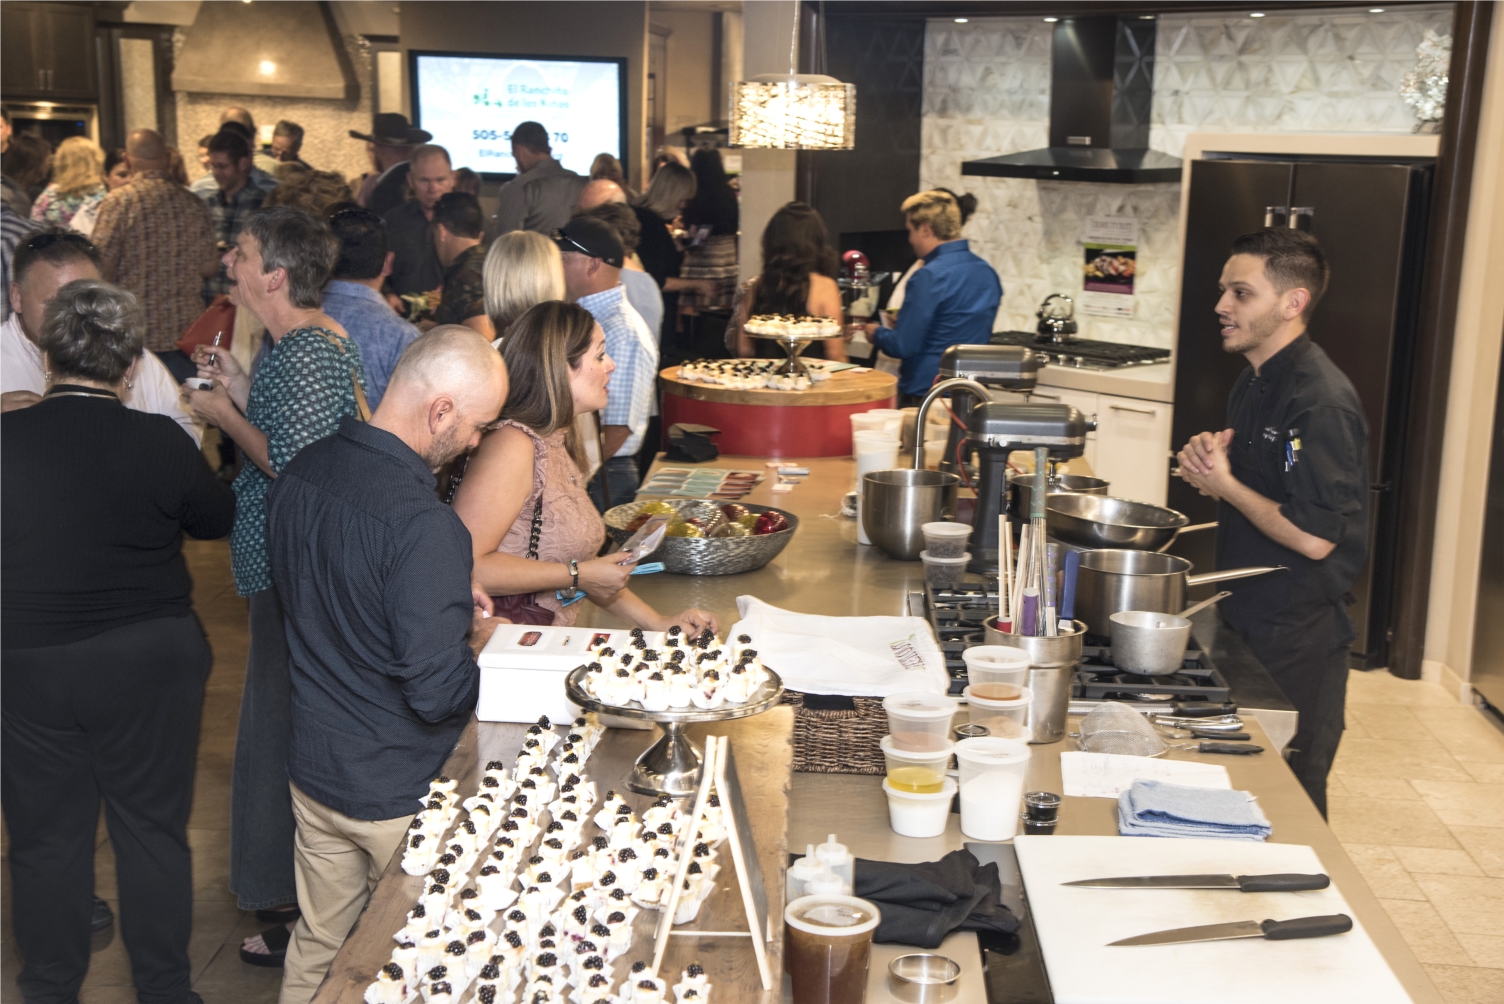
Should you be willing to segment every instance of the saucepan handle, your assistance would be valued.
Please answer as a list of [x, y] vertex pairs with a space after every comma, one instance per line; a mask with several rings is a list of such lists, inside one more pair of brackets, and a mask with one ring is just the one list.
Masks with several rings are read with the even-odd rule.
[[1271, 567], [1249, 567], [1219, 571], [1187, 576], [1186, 585], [1192, 587], [1212, 583], [1267, 574], [1272, 572], [1289, 570], [1284, 566], [1273, 566]]
[[1189, 525], [1179, 529], [1178, 533], [1183, 534], [1195, 531], [1218, 528], [1219, 522], [1216, 521], [1206, 523]]

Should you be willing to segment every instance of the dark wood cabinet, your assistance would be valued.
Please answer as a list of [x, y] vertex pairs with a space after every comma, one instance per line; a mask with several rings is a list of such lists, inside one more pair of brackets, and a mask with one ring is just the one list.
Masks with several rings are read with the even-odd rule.
[[98, 97], [94, 35], [95, 29], [94, 13], [87, 7], [64, 4], [13, 2], [0, 6], [0, 59], [0, 88], [6, 98], [77, 99], [94, 100]]

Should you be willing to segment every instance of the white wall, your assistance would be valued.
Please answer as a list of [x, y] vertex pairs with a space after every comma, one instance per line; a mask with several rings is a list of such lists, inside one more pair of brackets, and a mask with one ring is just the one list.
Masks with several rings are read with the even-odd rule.
[[[1179, 287], [1179, 185], [1167, 184], [1135, 186], [961, 177], [960, 162], [1047, 146], [1052, 26], [1035, 17], [932, 20], [927, 25], [921, 171], [922, 184], [975, 193], [981, 205], [966, 231], [975, 251], [994, 265], [1005, 287], [998, 322], [1011, 329], [1033, 330], [1036, 306], [1052, 291], [1077, 295], [1081, 288], [1081, 225], [1087, 215], [1133, 215], [1141, 222], [1135, 316], [1126, 320], [1080, 317], [1082, 337], [1172, 348]], [[1178, 15], [1159, 18], [1151, 147], [1179, 156], [1189, 132], [1409, 132], [1415, 121], [1397, 95], [1398, 77], [1415, 64], [1414, 49], [1426, 28], [1450, 31], [1450, 5], [1436, 5], [1372, 14], [1352, 11], [1316, 12], [1260, 18]]]
[[677, 133], [684, 127], [703, 124], [715, 118], [711, 106], [711, 74], [714, 12], [699, 10], [673, 10], [656, 7], [650, 10], [650, 24], [668, 29], [670, 33], [667, 39], [666, 133], [677, 140]]

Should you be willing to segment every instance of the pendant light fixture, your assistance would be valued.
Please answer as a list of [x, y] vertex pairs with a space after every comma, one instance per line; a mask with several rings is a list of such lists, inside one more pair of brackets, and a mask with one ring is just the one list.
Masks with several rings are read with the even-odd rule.
[[[854, 149], [856, 87], [823, 73], [797, 74], [799, 8], [796, 2], [791, 43], [790, 73], [786, 74], [762, 74], [733, 85], [729, 141], [731, 147], [804, 150]], [[816, 69], [825, 70], [823, 0], [817, 24]]]

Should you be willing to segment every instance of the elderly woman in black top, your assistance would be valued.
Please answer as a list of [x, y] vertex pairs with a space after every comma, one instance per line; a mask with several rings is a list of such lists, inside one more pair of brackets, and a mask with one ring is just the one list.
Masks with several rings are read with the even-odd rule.
[[50, 384], [40, 403], [0, 418], [0, 576], [4, 627], [0, 675], [5, 697], [0, 735], [0, 782], [8, 834], [15, 937], [24, 965], [16, 979], [25, 1000], [74, 1001], [88, 968], [97, 818], [102, 800], [117, 867], [122, 928], [139, 1000], [190, 1002], [191, 861], [187, 837], [202, 701], [212, 653], [191, 605], [191, 582], [181, 551], [183, 533], [202, 539], [224, 537], [231, 528], [235, 499], [176, 423], [166, 416], [130, 410], [120, 402], [142, 355], [145, 320], [133, 294], [97, 280], [81, 279], [64, 285], [45, 310], [40, 340]]

